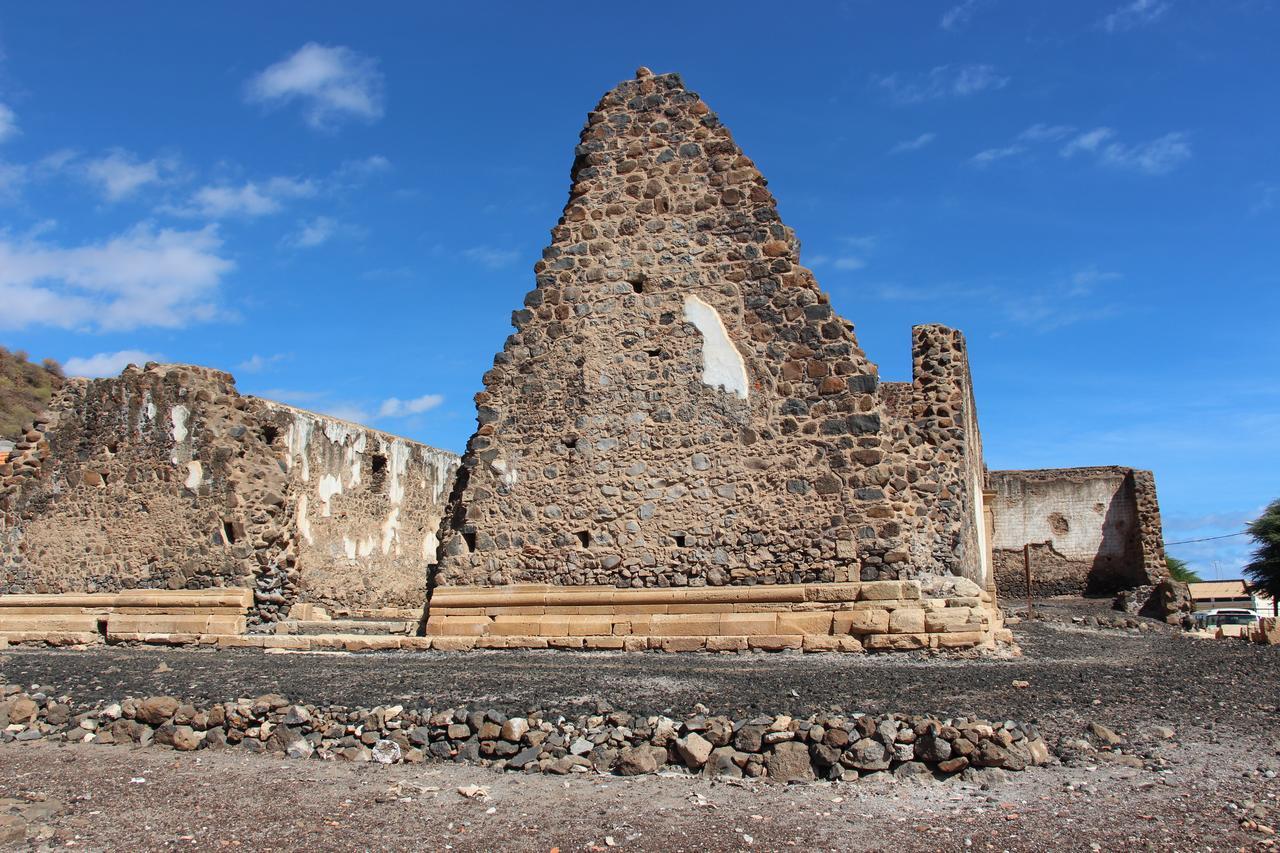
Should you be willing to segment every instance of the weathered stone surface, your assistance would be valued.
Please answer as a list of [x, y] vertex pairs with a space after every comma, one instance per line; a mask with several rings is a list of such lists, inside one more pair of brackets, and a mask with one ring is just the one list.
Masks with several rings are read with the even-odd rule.
[[713, 749], [712, 744], [695, 731], [676, 741], [678, 751], [682, 759], [690, 769], [700, 769], [707, 761]]
[[[1001, 595], [1019, 599], [1026, 596], [1023, 547], [1030, 546], [1033, 594], [1041, 596], [1088, 593], [1110, 593], [1136, 587], [1150, 587], [1167, 578], [1160, 514], [1152, 472], [1117, 466], [990, 472], [995, 497], [993, 546], [997, 585]], [[1135, 613], [1146, 604], [1146, 596], [1133, 607]]]
[[136, 712], [136, 718], [150, 725], [157, 726], [171, 719], [180, 705], [179, 701], [172, 697], [163, 696], [148, 698], [139, 705]]
[[276, 622], [304, 600], [334, 609], [422, 606], [423, 551], [434, 552], [441, 511], [458, 457], [371, 429], [236, 392], [231, 374], [195, 366], [149, 364], [107, 379], [68, 379], [50, 403], [33, 440], [14, 447], [20, 464], [31, 466], [32, 476], [0, 478], [0, 507], [6, 523], [0, 543], [0, 592], [99, 592], [249, 587], [256, 590], [251, 622]]
[[765, 757], [765, 764], [769, 778], [774, 781], [784, 783], [795, 781], [812, 781], [815, 777], [807, 745], [792, 741], [775, 744]]
[[[568, 204], [535, 271], [536, 281], [476, 399], [477, 419], [441, 535], [438, 587], [543, 583], [643, 588], [893, 579], [931, 573], [983, 576], [979, 527], [982, 462], [963, 337], [940, 326], [913, 330], [913, 387], [889, 391], [800, 258], [798, 241], [780, 219], [765, 181], [717, 118], [676, 74], [626, 80], [604, 96], [581, 133]], [[801, 635], [822, 617], [794, 617], [795, 634], [743, 635], [751, 648], [802, 648]], [[684, 648], [674, 635], [657, 647]]]
[[615, 769], [618, 774], [624, 776], [632, 776], [653, 773], [657, 772], [658, 764], [651, 749], [645, 745], [638, 747], [630, 747], [621, 751]]

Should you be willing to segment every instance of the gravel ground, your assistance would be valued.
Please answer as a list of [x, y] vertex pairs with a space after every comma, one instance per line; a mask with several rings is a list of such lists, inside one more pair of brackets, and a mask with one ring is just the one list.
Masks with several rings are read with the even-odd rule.
[[[1234, 746], [1185, 743], [1169, 749], [1175, 769], [1161, 773], [1111, 766], [1028, 770], [989, 790], [966, 784], [816, 784], [788, 787], [759, 782], [728, 784], [681, 776], [632, 778], [506, 774], [457, 765], [383, 766], [291, 761], [230, 751], [189, 754], [162, 750], [35, 743], [0, 745], [0, 814], [6, 798], [36, 801], [37, 817], [27, 829], [37, 846], [96, 850], [233, 849], [532, 851], [704, 851], [800, 849], [926, 851], [1238, 850], [1259, 847], [1271, 838], [1245, 828], [1227, 802], [1255, 802], [1272, 815], [1280, 810], [1274, 785], [1238, 778]], [[468, 799], [457, 792], [468, 784], [488, 787], [487, 797]]]
[[82, 702], [168, 694], [191, 700], [218, 701], [277, 692], [294, 701], [320, 705], [372, 706], [393, 701], [412, 707], [491, 707], [510, 713], [536, 709], [593, 709], [600, 702], [635, 713], [691, 714], [696, 703], [735, 718], [778, 712], [800, 717], [822, 710], [964, 714], [1037, 723], [1048, 734], [1077, 733], [1082, 717], [1125, 728], [1132, 720], [1178, 726], [1230, 725], [1247, 729], [1275, 725], [1280, 698], [1280, 649], [1193, 639], [1171, 632], [1132, 633], [1113, 629], [1089, 629], [1053, 622], [1025, 622], [1015, 627], [1022, 658], [960, 660], [899, 655], [683, 655], [547, 651], [484, 651], [471, 653], [267, 654], [253, 650], [166, 650], [111, 647], [87, 651], [9, 650], [0, 666], [0, 682], [48, 685]]
[[[247, 650], [228, 652], [112, 648], [88, 651], [10, 650], [0, 654], [0, 682], [47, 685], [82, 702], [167, 693], [188, 699], [219, 700], [277, 692], [299, 702], [369, 706], [389, 702], [438, 707], [467, 704], [516, 712], [538, 707], [572, 710], [604, 703], [635, 712], [690, 713], [696, 703], [738, 718], [760, 712], [806, 715], [819, 710], [967, 714], [1036, 722], [1049, 740], [1080, 735], [1086, 722], [1096, 720], [1136, 739], [1153, 725], [1172, 727], [1177, 735], [1155, 748], [1168, 769], [1160, 772], [1102, 762], [1015, 773], [991, 791], [954, 781], [932, 786], [865, 783], [790, 787], [675, 778], [544, 777], [449, 765], [394, 767], [287, 761], [235, 752], [180, 754], [164, 750], [42, 744], [0, 746], [0, 816], [28, 809], [28, 837], [47, 836], [46, 845], [103, 849], [159, 849], [171, 846], [340, 849], [569, 850], [610, 849], [677, 850], [812, 848], [926, 850], [1248, 849], [1274, 840], [1248, 822], [1280, 824], [1280, 782], [1263, 774], [1280, 769], [1280, 648], [1195, 640], [1162, 629], [1142, 633], [1075, 626], [1061, 606], [1051, 621], [1024, 622], [1013, 628], [1025, 654], [1019, 658], [958, 660], [900, 656], [772, 655], [728, 656], [487, 651], [473, 654], [271, 655]], [[465, 799], [455, 789], [470, 783], [490, 788], [486, 801]]]

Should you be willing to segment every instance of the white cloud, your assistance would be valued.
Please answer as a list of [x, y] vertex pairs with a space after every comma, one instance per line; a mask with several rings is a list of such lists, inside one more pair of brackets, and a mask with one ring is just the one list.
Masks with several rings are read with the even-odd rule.
[[340, 419], [362, 424], [366, 424], [373, 419], [372, 415], [360, 405], [352, 403], [340, 402], [324, 403], [316, 406], [316, 411]]
[[[1256, 185], [1257, 199], [1250, 209], [1251, 214], [1260, 214], [1275, 208], [1280, 201], [1280, 185], [1264, 183]], [[0, 180], [0, 188], [4, 182]]]
[[1110, 167], [1153, 175], [1167, 174], [1180, 166], [1192, 157], [1192, 152], [1186, 134], [1181, 132], [1169, 133], [1149, 142], [1132, 145], [1111, 141], [1117, 136], [1111, 128], [1101, 127], [1080, 134], [1065, 144], [1060, 151], [1061, 156], [1069, 158], [1079, 153], [1085, 153], [1096, 157], [1099, 163]]
[[299, 179], [284, 177], [273, 177], [261, 183], [250, 181], [238, 186], [227, 184], [212, 184], [199, 188], [184, 205], [165, 207], [163, 211], [177, 215], [215, 219], [235, 217], [256, 217], [281, 212], [286, 200], [314, 197], [319, 191], [315, 182], [309, 179]]
[[979, 7], [983, 4], [984, 0], [964, 0], [964, 2], [950, 8], [942, 15], [939, 21], [939, 26], [944, 29], [955, 30], [962, 28], [969, 22]]
[[25, 165], [5, 162], [0, 162], [0, 202], [12, 202], [20, 196], [21, 189], [27, 181], [29, 176], [29, 170]]
[[94, 327], [106, 330], [127, 330], [146, 326], [183, 327], [192, 322], [211, 319], [217, 312], [215, 301], [220, 282], [236, 265], [221, 254], [222, 243], [215, 226], [189, 231], [157, 228], [144, 222], [104, 242], [70, 247], [57, 246], [30, 235], [16, 238], [0, 231], [0, 303], [6, 306], [0, 314], [0, 329], [20, 329], [37, 325], [65, 328]]
[[834, 255], [820, 254], [814, 256], [808, 261], [811, 268], [829, 267], [842, 271], [855, 271], [867, 267], [867, 262], [862, 256], [873, 252], [879, 244], [879, 236], [873, 235], [847, 235], [838, 238], [838, 242], [849, 249], [860, 254], [839, 253]]
[[420, 397], [408, 400], [401, 400], [394, 397], [386, 399], [381, 405], [378, 412], [378, 417], [403, 417], [426, 412], [440, 405], [445, 398], [439, 394], [427, 394]]
[[1093, 293], [1098, 285], [1120, 280], [1124, 277], [1119, 273], [1100, 270], [1096, 265], [1091, 265], [1074, 273], [1070, 278], [1070, 285], [1066, 292], [1073, 296], [1084, 296]]
[[1018, 140], [1036, 143], [1051, 142], [1059, 141], [1074, 132], [1075, 127], [1067, 125], [1049, 125], [1042, 123], [1036, 123], [1023, 131], [1017, 136]]
[[364, 178], [389, 171], [392, 167], [390, 160], [382, 155], [373, 155], [360, 159], [344, 161], [335, 171], [333, 177], [336, 182], [346, 182], [353, 178]]
[[1114, 131], [1106, 127], [1101, 127], [1081, 133], [1065, 144], [1060, 150], [1061, 156], [1069, 158], [1078, 153], [1094, 153], [1101, 147], [1104, 142], [1114, 136]]
[[1022, 154], [1026, 151], [1025, 146], [1014, 144], [1009, 146], [986, 149], [975, 154], [969, 161], [972, 165], [983, 168], [995, 162]]
[[1009, 81], [1009, 77], [999, 75], [994, 66], [987, 64], [969, 64], [960, 66], [948, 65], [936, 66], [927, 73], [908, 75], [898, 73], [873, 77], [874, 82], [889, 93], [899, 103], [916, 103], [943, 98], [969, 96], [983, 91], [1003, 88]]
[[484, 246], [467, 248], [461, 253], [468, 260], [490, 269], [499, 269], [512, 265], [519, 257], [519, 252], [515, 250], [501, 249]]
[[[84, 167], [84, 174], [89, 181], [98, 187], [107, 201], [115, 202], [131, 196], [142, 187], [162, 182], [167, 174], [176, 169], [176, 163], [169, 159], [155, 159], [140, 161], [133, 153], [120, 149], [114, 149], [104, 156], [87, 162]], [[73, 156], [66, 152], [60, 152], [64, 155], [63, 166]], [[50, 162], [52, 168], [60, 167]]]
[[930, 132], [926, 132], [912, 139], [905, 140], [897, 144], [890, 149], [889, 154], [895, 154], [920, 150], [933, 142], [936, 138], [936, 133]]
[[166, 360], [164, 355], [137, 350], [123, 350], [116, 352], [105, 352], [86, 357], [70, 357], [63, 364], [64, 371], [71, 376], [94, 378], [116, 376], [128, 365], [133, 364], [141, 366], [149, 362], [162, 362]]
[[12, 109], [4, 104], [0, 103], [0, 143], [18, 134], [17, 120], [16, 115]]
[[1150, 142], [1128, 147], [1117, 142], [1106, 146], [1101, 155], [1101, 162], [1106, 165], [1123, 169], [1137, 171], [1151, 175], [1162, 175], [1173, 171], [1191, 158], [1192, 152], [1185, 133], [1175, 132], [1160, 137]]
[[285, 244], [293, 248], [312, 248], [317, 247], [329, 241], [337, 231], [338, 223], [334, 219], [324, 216], [318, 216], [308, 222], [302, 222], [297, 232], [285, 238]]
[[286, 353], [279, 353], [268, 356], [264, 356], [255, 353], [249, 358], [237, 365], [238, 370], [251, 373], [256, 373], [261, 371], [272, 365], [290, 358], [290, 355]]
[[354, 118], [369, 122], [379, 119], [383, 114], [383, 77], [374, 60], [342, 46], [325, 46], [310, 41], [285, 59], [267, 68], [248, 82], [246, 96], [249, 101], [271, 105], [300, 102], [306, 122], [315, 129], [332, 129], [345, 120]]
[[1156, 21], [1167, 12], [1171, 4], [1162, 0], [1134, 0], [1132, 2], [1124, 4], [1102, 18], [1099, 23], [1100, 27], [1108, 33], [1120, 32], [1148, 25]]

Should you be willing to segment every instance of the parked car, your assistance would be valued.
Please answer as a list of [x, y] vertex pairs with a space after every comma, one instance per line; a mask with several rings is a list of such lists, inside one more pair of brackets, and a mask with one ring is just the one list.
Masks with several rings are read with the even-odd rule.
[[1222, 629], [1223, 636], [1239, 636], [1258, 622], [1258, 617], [1254, 611], [1241, 608], [1218, 608], [1205, 611], [1199, 611], [1193, 614], [1193, 620], [1197, 629], [1212, 631]]

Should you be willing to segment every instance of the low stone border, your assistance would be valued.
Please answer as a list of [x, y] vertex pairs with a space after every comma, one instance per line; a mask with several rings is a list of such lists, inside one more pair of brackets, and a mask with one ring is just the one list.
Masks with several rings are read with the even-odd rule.
[[701, 714], [680, 720], [601, 708], [599, 713], [568, 718], [550, 711], [510, 717], [494, 709], [408, 710], [399, 705], [370, 708], [318, 707], [291, 703], [276, 693], [200, 707], [166, 696], [132, 699], [92, 708], [77, 707], [68, 697], [54, 698], [38, 689], [28, 693], [13, 684], [0, 689], [0, 742], [44, 740], [106, 744], [166, 745], [180, 751], [233, 747], [290, 757], [386, 763], [467, 762], [505, 770], [562, 774], [596, 772], [630, 776], [676, 769], [713, 777], [763, 777], [779, 782], [826, 780], [853, 781], [870, 775], [891, 773], [896, 778], [944, 778], [978, 767], [1015, 771], [1057, 761], [1035, 727], [1027, 724], [903, 715], [817, 715], [802, 719], [781, 715], [739, 720]]

